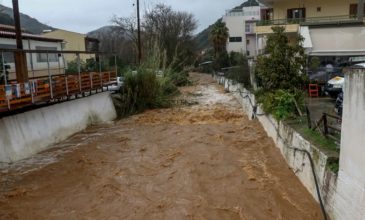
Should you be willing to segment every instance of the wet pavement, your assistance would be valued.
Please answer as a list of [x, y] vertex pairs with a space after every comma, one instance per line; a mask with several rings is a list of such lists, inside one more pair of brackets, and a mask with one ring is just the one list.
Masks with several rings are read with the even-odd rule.
[[153, 110], [108, 124], [93, 126], [56, 145], [50, 150], [0, 170], [0, 219], [220, 219], [322, 219], [319, 206], [292, 172], [271, 140], [257, 121], [250, 121], [241, 113], [239, 105], [230, 94], [225, 93], [222, 88], [215, 84], [209, 75], [190, 74], [197, 85], [183, 88], [181, 98], [199, 104], [165, 109]]

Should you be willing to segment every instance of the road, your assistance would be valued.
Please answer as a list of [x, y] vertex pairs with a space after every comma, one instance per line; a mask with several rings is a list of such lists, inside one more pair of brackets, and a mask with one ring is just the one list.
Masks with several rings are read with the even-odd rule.
[[195, 84], [181, 89], [181, 99], [187, 100], [188, 105], [166, 109], [149, 110], [144, 113], [111, 123], [91, 127], [54, 146], [51, 150], [39, 154], [34, 157], [0, 169], [0, 219], [197, 219], [239, 219], [243, 220], [260, 219], [322, 219], [319, 206], [289, 168], [278, 150], [257, 121], [249, 121], [240, 110], [239, 104], [207, 75], [192, 73], [191, 77]]

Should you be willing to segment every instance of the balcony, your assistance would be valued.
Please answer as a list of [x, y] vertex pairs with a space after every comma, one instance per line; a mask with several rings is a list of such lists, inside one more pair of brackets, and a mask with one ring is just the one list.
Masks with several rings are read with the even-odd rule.
[[319, 17], [300, 18], [298, 19], [288, 19], [268, 20], [264, 20], [256, 22], [256, 26], [263, 26], [284, 25], [295, 25], [312, 26], [316, 26], [337, 25], [351, 25], [362, 24], [365, 22], [363, 21], [359, 21], [357, 17], [353, 16], [345, 15], [341, 16]]

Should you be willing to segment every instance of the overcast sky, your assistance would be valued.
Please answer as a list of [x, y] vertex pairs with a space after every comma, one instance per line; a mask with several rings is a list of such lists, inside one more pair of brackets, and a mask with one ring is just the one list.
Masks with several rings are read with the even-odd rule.
[[[21, 12], [35, 18], [41, 22], [54, 27], [82, 33], [86, 33], [106, 25], [110, 25], [110, 21], [113, 15], [122, 16], [129, 16], [135, 14], [136, 9], [133, 5], [136, 0], [19, 0], [20, 8]], [[198, 31], [202, 30], [206, 27], [214, 22], [224, 14], [226, 10], [238, 5], [246, 0], [140, 0], [142, 12], [146, 7], [150, 9], [153, 4], [162, 3], [172, 6], [174, 10], [186, 11], [192, 13], [198, 21]], [[10, 7], [12, 7], [12, 0], [0, 0], [0, 4]]]

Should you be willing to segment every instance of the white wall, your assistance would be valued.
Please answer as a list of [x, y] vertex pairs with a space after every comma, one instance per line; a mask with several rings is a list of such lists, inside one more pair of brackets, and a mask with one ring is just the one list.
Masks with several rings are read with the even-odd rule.
[[345, 75], [344, 107], [343, 112], [341, 151], [340, 162], [340, 169], [339, 173], [335, 206], [336, 215], [336, 219], [344, 219], [361, 220], [365, 219], [365, 134], [365, 69], [350, 69]]
[[242, 42], [227, 42], [227, 51], [228, 53], [232, 51], [237, 52], [244, 53], [245, 55], [246, 51], [246, 42], [245, 25], [244, 16], [224, 16], [223, 18], [223, 22], [225, 22], [227, 27], [229, 30], [229, 37], [240, 37], [242, 38]]
[[71, 135], [84, 129], [89, 125], [94, 123], [110, 121], [117, 117], [110, 93], [101, 93], [85, 98], [58, 104], [0, 119], [0, 162], [13, 162], [33, 155], [41, 151], [46, 149], [51, 145], [65, 139]]

